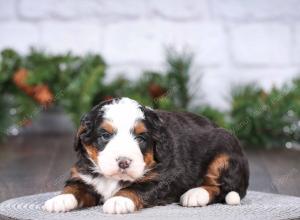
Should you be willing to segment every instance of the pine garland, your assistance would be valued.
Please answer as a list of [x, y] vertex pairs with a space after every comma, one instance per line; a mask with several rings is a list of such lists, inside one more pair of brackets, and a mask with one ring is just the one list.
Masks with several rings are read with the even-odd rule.
[[105, 82], [106, 64], [101, 56], [92, 54], [80, 57], [69, 53], [64, 55], [53, 55], [44, 53], [40, 51], [32, 50], [28, 55], [22, 56], [15, 51], [8, 49], [1, 52], [0, 59], [0, 139], [28, 124], [43, 110], [52, 105], [61, 106], [77, 126], [82, 114], [101, 101], [116, 97], [127, 96], [151, 107], [169, 110], [186, 110], [205, 115], [219, 125], [228, 129], [239, 137], [246, 146], [270, 147], [287, 147], [300, 146], [300, 79], [296, 79], [281, 87], [275, 87], [269, 92], [256, 85], [250, 84], [235, 87], [231, 95], [231, 108], [227, 113], [207, 105], [191, 106], [194, 97], [190, 87], [195, 79], [191, 80], [192, 72], [193, 56], [189, 53], [179, 53], [171, 50], [167, 51], [166, 70], [162, 72], [150, 71], [144, 71], [139, 79], [135, 81], [128, 80], [122, 75], [110, 82]]

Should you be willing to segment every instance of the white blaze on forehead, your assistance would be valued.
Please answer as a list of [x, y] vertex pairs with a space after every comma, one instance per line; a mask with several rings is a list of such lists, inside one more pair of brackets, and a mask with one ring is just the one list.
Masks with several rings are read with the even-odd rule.
[[123, 130], [127, 130], [133, 127], [135, 122], [140, 119], [144, 119], [144, 115], [140, 108], [140, 107], [139, 103], [134, 100], [127, 98], [123, 98], [119, 100], [107, 105], [103, 107], [104, 113], [104, 118], [105, 118], [112, 121], [114, 125], [119, 131], [125, 129]]
[[[100, 152], [98, 156], [98, 161], [99, 167], [103, 175], [112, 178], [125, 180], [132, 181], [143, 176], [145, 164], [143, 156], [138, 143], [131, 131], [134, 127], [135, 123], [139, 120], [144, 119], [144, 115], [140, 108], [140, 104], [135, 101], [128, 98], [123, 98], [112, 103], [104, 106], [102, 109], [104, 112], [103, 118], [109, 120], [112, 124], [116, 131], [116, 132], [106, 145], [103, 151]], [[122, 173], [120, 175], [120, 169], [118, 165], [118, 158], [125, 157], [130, 158], [131, 162], [129, 168], [126, 169], [126, 175]]]

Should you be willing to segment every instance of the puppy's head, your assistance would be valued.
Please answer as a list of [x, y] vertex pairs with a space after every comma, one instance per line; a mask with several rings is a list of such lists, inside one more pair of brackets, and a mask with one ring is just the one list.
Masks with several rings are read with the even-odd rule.
[[155, 165], [154, 154], [155, 136], [153, 131], [157, 125], [159, 119], [152, 110], [144, 107], [135, 101], [128, 98], [121, 98], [103, 102], [96, 106], [82, 118], [80, 127], [78, 131], [75, 143], [75, 149], [82, 156], [89, 159], [92, 162], [94, 171], [99, 173], [109, 178], [126, 181], [134, 181], [144, 176], [145, 173]]

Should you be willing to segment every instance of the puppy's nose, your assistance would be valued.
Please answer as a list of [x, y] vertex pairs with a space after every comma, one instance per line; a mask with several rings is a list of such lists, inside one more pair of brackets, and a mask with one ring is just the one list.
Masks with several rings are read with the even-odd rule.
[[126, 157], [120, 157], [117, 159], [119, 168], [123, 169], [127, 169], [130, 165], [131, 161], [132, 160]]

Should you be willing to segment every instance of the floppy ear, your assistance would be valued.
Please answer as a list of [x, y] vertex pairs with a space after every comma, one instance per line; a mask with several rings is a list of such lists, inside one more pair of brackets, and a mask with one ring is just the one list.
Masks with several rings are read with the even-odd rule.
[[99, 121], [102, 120], [103, 112], [101, 109], [103, 105], [113, 101], [105, 101], [93, 107], [91, 111], [87, 113], [82, 116], [80, 121], [80, 125], [77, 131], [77, 133], [75, 137], [74, 146], [75, 151], [80, 152], [84, 152], [84, 148], [83, 147], [82, 142], [88, 144], [91, 142], [92, 137], [92, 132], [94, 128], [94, 124], [99, 124]]
[[74, 149], [76, 152], [80, 151], [84, 151], [83, 150], [82, 140], [85, 139], [90, 132], [92, 128], [91, 129], [91, 125], [92, 127], [90, 119], [89, 114], [84, 114], [86, 115], [83, 115], [80, 121], [80, 125], [77, 131], [75, 138], [74, 145]]
[[164, 123], [162, 119], [159, 116], [153, 109], [147, 107], [143, 107], [141, 108], [144, 114], [145, 118], [145, 122], [147, 127], [150, 131], [154, 142], [153, 151], [154, 149], [154, 157], [156, 161], [160, 161], [164, 158], [166, 151], [165, 149], [168, 149], [164, 146], [168, 145], [168, 140], [165, 128], [164, 127]]
[[152, 132], [153, 133], [155, 133], [161, 129], [162, 125], [162, 121], [154, 110], [149, 107], [142, 106], [140, 107], [142, 111], [143, 112], [145, 117], [145, 121], [147, 126]]

